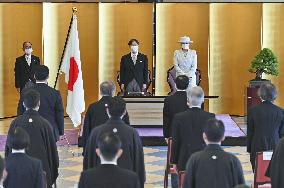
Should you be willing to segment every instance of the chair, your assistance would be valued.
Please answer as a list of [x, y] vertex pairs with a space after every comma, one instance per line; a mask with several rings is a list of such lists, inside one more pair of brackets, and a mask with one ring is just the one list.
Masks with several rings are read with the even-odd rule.
[[270, 182], [271, 184], [271, 179], [269, 177], [265, 176], [265, 174], [270, 162], [270, 160], [264, 160], [263, 157], [263, 152], [257, 152], [256, 155], [256, 162], [254, 178], [254, 188], [271, 188]]
[[180, 171], [179, 174], [179, 188], [182, 188], [186, 173], [186, 171]]
[[164, 188], [167, 188], [168, 186], [168, 178], [169, 174], [173, 174], [176, 173], [177, 175], [177, 169], [173, 167], [173, 165], [169, 162], [171, 162], [172, 148], [172, 140], [171, 136], [168, 140], [168, 145], [167, 156], [167, 160], [165, 172], [164, 181]]
[[[148, 90], [150, 86], [150, 85], [152, 82], [152, 74], [150, 70], [148, 70], [148, 85], [146, 87], [146, 91], [143, 92], [143, 95], [148, 96], [152, 95], [151, 94], [151, 93], [148, 92]], [[121, 89], [120, 75], [120, 71], [117, 71], [117, 82], [119, 86]], [[118, 93], [118, 96], [125, 96], [124, 90], [123, 92], [120, 88], [120, 90]]]
[[[171, 95], [175, 93], [176, 91], [175, 83], [176, 73], [175, 67], [174, 66], [170, 68], [167, 72], [167, 81], [171, 90], [168, 94], [169, 95]], [[196, 85], [199, 86], [201, 82], [201, 71], [198, 69], [196, 69]]]

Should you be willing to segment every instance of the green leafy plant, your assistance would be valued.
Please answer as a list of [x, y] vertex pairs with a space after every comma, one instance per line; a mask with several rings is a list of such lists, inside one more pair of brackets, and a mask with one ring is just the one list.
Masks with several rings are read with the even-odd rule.
[[279, 74], [278, 65], [279, 63], [276, 56], [275, 55], [269, 48], [263, 48], [257, 56], [251, 61], [251, 65], [249, 69], [249, 72], [254, 73], [256, 73], [256, 77], [255, 80], [261, 80], [262, 78], [263, 73], [264, 73], [268, 75], [272, 75], [276, 76]]

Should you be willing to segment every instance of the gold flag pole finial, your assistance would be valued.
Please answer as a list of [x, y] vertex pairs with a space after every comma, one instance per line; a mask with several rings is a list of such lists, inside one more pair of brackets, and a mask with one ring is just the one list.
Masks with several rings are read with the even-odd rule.
[[78, 10], [77, 11], [77, 7], [72, 7], [72, 10], [73, 14], [76, 14]]

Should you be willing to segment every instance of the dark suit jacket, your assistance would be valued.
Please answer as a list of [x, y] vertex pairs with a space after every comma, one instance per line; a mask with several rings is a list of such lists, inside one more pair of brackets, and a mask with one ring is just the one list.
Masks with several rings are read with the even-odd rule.
[[6, 169], [8, 173], [8, 175], [4, 183], [4, 187], [7, 188], [43, 188], [44, 183], [43, 182], [43, 170], [42, 165], [40, 160], [34, 158], [27, 155], [23, 153], [11, 153], [6, 159]]
[[27, 110], [23, 115], [19, 116], [15, 119], [13, 121], [10, 126], [8, 133], [7, 140], [5, 148], [5, 157], [9, 156], [11, 152], [11, 149], [7, 143], [9, 143], [10, 135], [18, 126], [26, 130], [30, 137], [30, 145], [26, 150], [26, 154], [37, 159], [41, 160], [42, 165], [43, 169], [46, 173], [47, 182], [48, 188], [51, 188], [51, 185], [54, 184], [58, 176], [58, 172], [59, 162], [58, 153], [56, 143], [53, 135], [52, 128], [50, 124], [47, 120], [40, 116], [38, 112], [33, 110]]
[[232, 154], [226, 152], [220, 147], [222, 146], [212, 144], [207, 146], [204, 150], [193, 154], [190, 158], [187, 164], [185, 180], [184, 183], [183, 188], [232, 188], [238, 185], [245, 183], [242, 167], [240, 162], [237, 157]]
[[185, 111], [188, 109], [187, 100], [187, 95], [186, 91], [178, 91], [172, 95], [165, 98], [163, 110], [163, 129], [164, 137], [167, 138], [172, 137], [172, 120], [175, 114]]
[[[29, 88], [25, 89], [24, 89], [22, 93], [29, 89], [33, 89], [39, 92], [40, 94], [40, 105], [39, 114], [44, 118], [49, 121], [53, 128], [54, 135], [57, 142], [59, 140], [59, 136], [64, 134], [64, 111], [61, 97], [60, 92], [50, 87], [46, 84], [42, 83], [38, 83], [33, 86]], [[23, 105], [23, 94], [21, 94], [21, 95], [18, 106], [18, 115], [20, 115], [24, 113], [25, 109]]]
[[121, 58], [120, 67], [120, 82], [121, 84], [125, 84], [125, 89], [129, 83], [134, 79], [136, 80], [142, 90], [142, 85], [145, 84], [147, 85], [148, 83], [148, 59], [146, 55], [139, 53], [138, 52], [136, 64], [134, 66], [134, 62], [133, 62], [131, 57], [131, 53], [125, 55]]
[[14, 70], [15, 74], [15, 86], [16, 88], [20, 88], [22, 90], [27, 82], [30, 80], [34, 82], [35, 82], [34, 75], [35, 67], [40, 64], [40, 60], [39, 57], [32, 55], [31, 56], [31, 62], [30, 67], [27, 63], [25, 57], [25, 55], [24, 55], [17, 58], [16, 57], [16, 61]]
[[256, 153], [257, 152], [265, 151], [270, 150], [274, 150], [276, 146], [280, 139], [280, 137], [284, 135], [284, 118], [283, 109], [282, 109], [270, 102], [265, 101], [260, 104], [249, 110], [247, 118], [247, 150], [251, 155], [251, 161], [254, 168], [254, 161]]
[[123, 152], [121, 157], [118, 160], [118, 166], [132, 171], [138, 175], [141, 187], [145, 186], [144, 185], [145, 179], [145, 174], [144, 157], [143, 148], [140, 137], [135, 129], [129, 126], [123, 122], [120, 118], [116, 118], [112, 117], [104, 124], [93, 129], [88, 140], [85, 150], [84, 157], [83, 166], [84, 170], [100, 165], [100, 159], [96, 154], [95, 150], [98, 146], [97, 145], [100, 135], [106, 132], [116, 132], [120, 139], [121, 139]]
[[185, 171], [186, 163], [190, 156], [195, 152], [202, 150], [205, 146], [203, 139], [203, 132], [206, 124], [209, 119], [215, 118], [215, 114], [206, 112], [201, 109], [195, 107], [187, 110], [187, 111], [176, 114], [173, 120], [172, 127], [173, 125], [173, 133], [172, 158], [172, 162], [177, 165], [179, 171]]
[[138, 176], [133, 172], [119, 167], [115, 165], [109, 164], [103, 164], [96, 167], [82, 172], [79, 183], [79, 188], [140, 188]]
[[[86, 144], [92, 129], [100, 125], [105, 123], [109, 118], [109, 117], [106, 110], [106, 105], [108, 105], [110, 100], [113, 97], [109, 96], [103, 96], [100, 100], [94, 103], [90, 104], [86, 113], [84, 122], [82, 139], [83, 143], [82, 143], [84, 148]], [[124, 122], [129, 125], [130, 124], [129, 119], [128, 112], [123, 118]]]

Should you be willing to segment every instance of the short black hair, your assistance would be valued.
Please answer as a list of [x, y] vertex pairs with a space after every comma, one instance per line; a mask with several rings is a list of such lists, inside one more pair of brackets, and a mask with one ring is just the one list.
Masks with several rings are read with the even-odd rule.
[[114, 159], [117, 153], [121, 147], [122, 144], [120, 139], [115, 133], [111, 132], [103, 132], [99, 137], [98, 143], [98, 147], [104, 159], [110, 161]]
[[18, 127], [11, 132], [9, 136], [8, 143], [9, 147], [16, 150], [20, 150], [28, 148], [28, 147], [30, 143], [30, 138], [28, 134], [23, 128], [19, 127]]
[[118, 96], [114, 96], [116, 97], [111, 98], [108, 105], [108, 108], [110, 116], [114, 117], [118, 117], [122, 116], [126, 109], [126, 105], [125, 100]]
[[32, 43], [28, 41], [24, 41], [22, 47], [23, 45], [23, 50], [24, 48], [26, 43], [30, 43], [32, 46]]
[[128, 43], [128, 46], [131, 46], [133, 42], [136, 42], [139, 46], [139, 41], [136, 39], [130, 39]]
[[209, 142], [220, 142], [222, 139], [225, 133], [225, 128], [223, 122], [219, 120], [215, 119], [211, 119], [209, 120], [208, 120], [207, 124], [204, 130], [204, 132]]
[[23, 97], [23, 101], [26, 107], [27, 108], [32, 109], [37, 107], [39, 103], [40, 99], [40, 93], [35, 90], [31, 89], [26, 89], [28, 90], [24, 91]]
[[188, 88], [189, 82], [189, 78], [185, 75], [180, 75], [176, 77], [175, 81], [177, 89], [182, 90], [186, 90]]
[[259, 91], [261, 99], [267, 101], [274, 101], [277, 97], [277, 91], [275, 85], [271, 83], [265, 83], [261, 84]]
[[3, 158], [1, 156], [0, 154], [0, 183], [3, 177], [3, 174], [5, 166]]
[[39, 81], [43, 81], [47, 79], [49, 75], [49, 68], [47, 66], [43, 65], [37, 65], [35, 68], [35, 79]]

